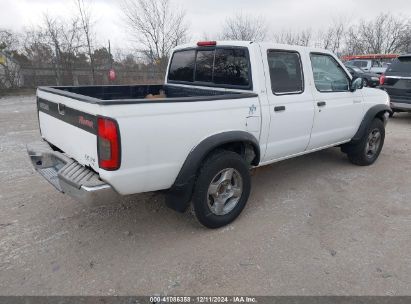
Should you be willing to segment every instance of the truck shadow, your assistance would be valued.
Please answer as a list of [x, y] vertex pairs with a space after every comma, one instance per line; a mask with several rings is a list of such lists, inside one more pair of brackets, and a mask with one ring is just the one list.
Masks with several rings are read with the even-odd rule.
[[[317, 179], [328, 180], [337, 172], [345, 171], [358, 172], [358, 167], [352, 166], [337, 147], [308, 155], [284, 161], [255, 170], [252, 177], [252, 191], [247, 207], [235, 222], [221, 229], [211, 230], [202, 227], [189, 212], [183, 214], [173, 211], [165, 206], [163, 193], [148, 193], [125, 197], [119, 202], [84, 205], [79, 204], [64, 195], [54, 194], [62, 200], [52, 202], [56, 208], [52, 208], [46, 217], [55, 219], [43, 225], [35, 234], [37, 238], [44, 237], [51, 231], [63, 235], [58, 239], [51, 239], [49, 245], [60, 250], [70, 252], [64, 255], [68, 256], [67, 265], [77, 265], [86, 271], [98, 269], [110, 269], [118, 271], [113, 265], [124, 265], [124, 269], [139, 270], [149, 268], [150, 262], [168, 269], [170, 262], [181, 260], [181, 255], [194, 254], [196, 262], [203, 252], [218, 250], [228, 253], [233, 249], [233, 244], [238, 244], [247, 235], [251, 237], [259, 233], [255, 226], [260, 225], [269, 229], [274, 233], [280, 229], [284, 214], [295, 214], [295, 210], [283, 203], [289, 195], [295, 193], [303, 196]], [[210, 242], [218, 242], [219, 249], [210, 248]], [[33, 250], [45, 249], [34, 244]], [[300, 206], [301, 201], [294, 201], [294, 206]], [[340, 217], [342, 210], [337, 210]], [[80, 251], [81, 255], [73, 254]], [[337, 184], [331, 179], [332, 184]]]
[[[96, 203], [90, 206], [88, 217], [94, 218], [93, 220], [105, 222], [104, 226], [109, 227], [111, 231], [117, 230], [119, 234], [142, 234], [144, 231], [148, 233], [169, 233], [185, 231], [189, 233], [201, 231], [206, 232], [213, 231], [202, 227], [195, 219], [191, 212], [190, 208], [183, 214], [170, 209], [165, 204], [165, 197], [162, 192], [153, 192], [124, 197], [121, 201], [102, 205]], [[267, 196], [275, 196], [275, 191], [280, 191], [284, 184], [292, 182], [293, 186], [297, 189], [309, 181], [325, 172], [351, 166], [346, 157], [338, 148], [333, 148], [284, 161], [260, 168], [254, 169], [252, 173], [252, 190], [245, 213], [253, 212], [252, 206], [258, 205]]]

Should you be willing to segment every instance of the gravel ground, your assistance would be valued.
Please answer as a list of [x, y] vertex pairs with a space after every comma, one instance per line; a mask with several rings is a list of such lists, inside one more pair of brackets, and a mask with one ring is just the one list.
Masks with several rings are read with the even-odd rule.
[[162, 195], [155, 193], [134, 196], [109, 204], [81, 204], [57, 192], [33, 170], [25, 152], [25, 144], [39, 139], [34, 96], [0, 98], [0, 295], [114, 295], [189, 294], [216, 295], [227, 294], [280, 295], [411, 295], [411, 114], [399, 114], [388, 123], [385, 147], [377, 163], [369, 168], [352, 166], [338, 149], [330, 149], [261, 168], [254, 173], [252, 192], [248, 205], [242, 214], [233, 224], [218, 230], [208, 230], [200, 226], [189, 214], [179, 214], [165, 207]]

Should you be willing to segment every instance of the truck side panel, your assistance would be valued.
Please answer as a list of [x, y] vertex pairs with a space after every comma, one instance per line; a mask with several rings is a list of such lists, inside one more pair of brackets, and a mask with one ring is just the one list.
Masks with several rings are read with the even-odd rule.
[[[205, 139], [212, 135], [229, 131], [248, 131], [259, 140], [260, 130], [255, 128], [255, 120], [259, 119], [260, 107], [258, 97], [241, 99], [227, 100], [213, 100], [201, 102], [158, 104], [145, 104], [137, 106], [128, 105], [103, 107], [103, 115], [115, 118], [119, 124], [122, 141], [122, 162], [120, 170], [111, 172], [100, 170], [100, 175], [102, 179], [109, 182], [120, 194], [128, 194], [158, 190], [171, 188], [185, 160], [192, 149]], [[251, 113], [253, 118], [252, 128], [250, 131], [247, 123]]]

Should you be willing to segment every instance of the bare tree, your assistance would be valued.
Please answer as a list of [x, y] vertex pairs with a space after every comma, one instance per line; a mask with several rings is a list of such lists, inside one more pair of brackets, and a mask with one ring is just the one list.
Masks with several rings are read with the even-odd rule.
[[19, 86], [20, 80], [20, 66], [14, 58], [17, 52], [20, 42], [18, 34], [10, 30], [6, 29], [0, 29], [0, 89], [14, 88]]
[[405, 52], [407, 53], [411, 53], [411, 20], [408, 20], [407, 29], [408, 27], [407, 33], [408, 33], [405, 38], [405, 42], [404, 43], [406, 46]]
[[264, 18], [260, 16], [256, 17], [248, 15], [242, 13], [238, 13], [233, 16], [226, 19], [223, 28], [222, 32], [220, 35], [220, 39], [229, 40], [261, 41], [265, 40], [267, 33], [267, 24]]
[[411, 34], [409, 24], [409, 20], [387, 13], [382, 13], [373, 20], [369, 21], [362, 20], [356, 25], [351, 26], [348, 30], [346, 38], [347, 48], [346, 52], [351, 54], [358, 53], [396, 53], [405, 52], [410, 41]]
[[0, 29], [0, 51], [3, 50], [10, 51], [19, 49], [18, 48], [20, 43], [19, 34], [9, 29], [1, 28]]
[[171, 4], [169, 0], [123, 0], [122, 8], [123, 12], [126, 17], [129, 29], [134, 34], [151, 63], [156, 63], [165, 68], [169, 54], [172, 48], [182, 43], [186, 40], [188, 32], [188, 27], [185, 20], [185, 12], [175, 9]]
[[329, 28], [324, 31], [320, 31], [318, 34], [318, 43], [319, 47], [332, 51], [334, 53], [340, 53], [342, 49], [346, 32], [345, 26], [345, 22], [340, 21], [338, 22], [334, 22]]
[[278, 43], [288, 44], [293, 45], [308, 46], [312, 44], [313, 34], [312, 36], [312, 31], [311, 29], [307, 29], [298, 32], [288, 31], [283, 31], [279, 33], [274, 35], [274, 41]]
[[0, 28], [0, 89], [13, 88], [18, 87], [20, 82], [20, 71], [21, 67], [14, 57], [18, 54], [18, 50], [20, 46], [20, 35], [12, 30]]
[[84, 0], [77, 0], [76, 3], [78, 11], [79, 11], [80, 17], [81, 26], [84, 33], [84, 37], [86, 41], [87, 51], [89, 57], [92, 76], [92, 84], [96, 83], [95, 82], [95, 68], [93, 51], [92, 38], [92, 24], [91, 19], [92, 19], [90, 6], [86, 6], [84, 2]]
[[12, 56], [4, 55], [3, 56], [0, 52], [0, 89], [4, 89], [15, 88], [19, 87], [20, 83], [20, 74], [21, 68], [19, 64], [14, 60]]
[[46, 43], [52, 46], [55, 58], [54, 63], [54, 68], [55, 66], [57, 85], [62, 85], [63, 77], [62, 69], [72, 75], [72, 71], [76, 54], [83, 46], [82, 41], [80, 22], [79, 19], [75, 18], [67, 21], [54, 19], [45, 13], [44, 18], [44, 25], [43, 29]]
[[43, 30], [36, 28], [29, 28], [25, 30], [22, 48], [22, 55], [26, 56], [27, 60], [28, 60], [30, 65], [37, 68], [48, 66], [53, 63], [53, 50], [47, 39]]

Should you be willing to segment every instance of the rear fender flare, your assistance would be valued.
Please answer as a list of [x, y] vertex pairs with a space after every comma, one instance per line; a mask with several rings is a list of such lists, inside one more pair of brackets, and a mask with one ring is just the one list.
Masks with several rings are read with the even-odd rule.
[[260, 160], [260, 147], [257, 139], [251, 134], [244, 131], [229, 131], [210, 136], [201, 142], [190, 152], [185, 161], [172, 187], [166, 192], [166, 202], [167, 206], [179, 212], [183, 212], [188, 208], [192, 195], [197, 174], [204, 159], [214, 150], [226, 144], [240, 142], [250, 144], [254, 149], [255, 157], [251, 163], [252, 165], [257, 166]]

